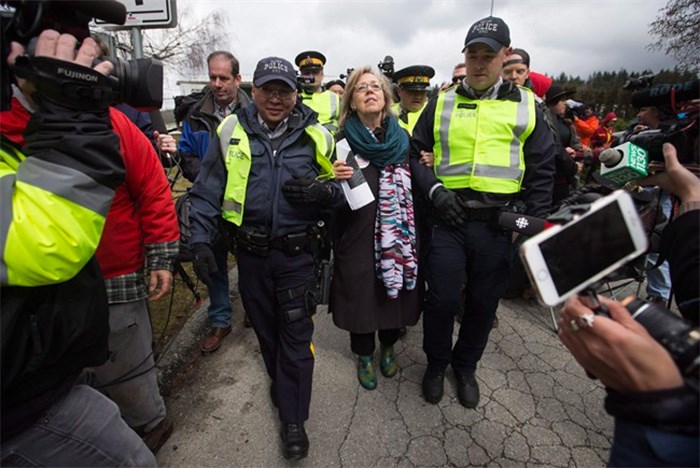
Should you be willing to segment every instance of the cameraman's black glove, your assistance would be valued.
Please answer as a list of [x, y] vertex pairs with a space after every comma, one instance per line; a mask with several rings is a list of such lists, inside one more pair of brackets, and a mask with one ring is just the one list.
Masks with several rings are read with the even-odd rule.
[[211, 274], [218, 272], [218, 268], [213, 253], [208, 245], [203, 243], [194, 243], [191, 247], [193, 254], [193, 264], [194, 270], [197, 276], [205, 285], [209, 286], [211, 283]]
[[282, 191], [287, 200], [292, 203], [310, 204], [321, 203], [327, 203], [332, 199], [333, 195], [332, 188], [329, 183], [324, 182], [308, 177], [294, 178], [287, 181], [282, 187]]
[[438, 216], [450, 226], [455, 227], [464, 223], [465, 219], [465, 214], [462, 206], [456, 193], [440, 185], [434, 191], [432, 195], [432, 202], [434, 207], [437, 212]]

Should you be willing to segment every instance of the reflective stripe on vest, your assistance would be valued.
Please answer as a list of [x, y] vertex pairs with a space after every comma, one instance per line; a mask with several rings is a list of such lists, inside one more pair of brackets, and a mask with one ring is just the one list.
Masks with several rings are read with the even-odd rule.
[[26, 158], [16, 149], [4, 144], [0, 150], [0, 237], [0, 284], [31, 287], [59, 283], [73, 278], [93, 256], [100, 240], [107, 212], [114, 192], [81, 172], [40, 158]]
[[[240, 227], [242, 223], [248, 179], [252, 162], [249, 139], [244, 129], [239, 123], [237, 115], [233, 114], [225, 118], [217, 129], [220, 141], [221, 152], [227, 172], [227, 177], [222, 206], [222, 217]], [[313, 124], [305, 128], [305, 133], [311, 138], [315, 145], [316, 161], [322, 170], [317, 179], [322, 180], [334, 178], [333, 167], [330, 160], [335, 150], [335, 143], [331, 134], [321, 124]]]
[[302, 102], [318, 114], [318, 122], [333, 134], [337, 132], [338, 128], [338, 122], [340, 115], [340, 98], [337, 94], [330, 91], [324, 91], [319, 93], [302, 93]]
[[439, 95], [436, 106], [434, 126], [435, 173], [447, 188], [470, 188], [477, 191], [499, 193], [516, 193], [520, 191], [520, 186], [525, 169], [523, 151], [523, 144], [535, 128], [535, 102], [532, 92], [523, 88], [518, 88], [520, 95], [520, 102], [508, 100], [473, 100], [457, 94], [454, 88]]

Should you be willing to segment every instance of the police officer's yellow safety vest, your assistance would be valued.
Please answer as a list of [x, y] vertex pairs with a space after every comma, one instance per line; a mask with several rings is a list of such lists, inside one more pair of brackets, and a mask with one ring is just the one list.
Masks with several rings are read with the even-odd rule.
[[536, 121], [534, 94], [529, 90], [518, 86], [520, 102], [509, 100], [474, 100], [456, 93], [456, 87], [438, 95], [434, 123], [434, 169], [437, 176], [447, 188], [454, 189], [467, 188], [482, 192], [510, 194], [519, 192], [525, 168], [523, 149], [524, 143], [534, 129]]
[[425, 103], [420, 110], [413, 112], [407, 111], [402, 108], [399, 103], [393, 104], [393, 108], [397, 115], [399, 124], [402, 128], [406, 129], [408, 133], [412, 136], [413, 130], [419, 118], [425, 107]]
[[[248, 179], [252, 162], [249, 138], [243, 127], [239, 123], [237, 115], [233, 114], [225, 118], [217, 129], [221, 152], [227, 172], [227, 177], [222, 206], [222, 218], [238, 226], [242, 223]], [[316, 154], [316, 161], [322, 170], [317, 179], [329, 179], [334, 177], [333, 168], [330, 160], [335, 148], [335, 142], [328, 130], [318, 123], [306, 127], [305, 131], [315, 144]]]
[[318, 114], [318, 123], [324, 126], [331, 134], [335, 134], [338, 130], [338, 124], [340, 116], [341, 105], [340, 98], [336, 93], [329, 91], [325, 91], [318, 93], [301, 92], [302, 103], [308, 106]]
[[[0, 285], [32, 287], [60, 283], [75, 277], [94, 255], [99, 243], [113, 191], [97, 191], [91, 186], [96, 184], [85, 176], [82, 187], [75, 181], [80, 175], [71, 169], [36, 158], [25, 160], [25, 156], [18, 150], [10, 145], [3, 144], [0, 148], [0, 241]], [[58, 177], [47, 180], [42, 176], [49, 169]]]

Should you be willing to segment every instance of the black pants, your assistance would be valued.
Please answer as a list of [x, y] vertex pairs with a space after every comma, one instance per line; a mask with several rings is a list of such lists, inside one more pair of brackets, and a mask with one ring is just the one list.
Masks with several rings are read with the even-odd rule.
[[277, 293], [294, 289], [309, 283], [314, 277], [314, 264], [312, 256], [305, 251], [291, 258], [278, 250], [271, 250], [267, 257], [260, 257], [239, 248], [236, 253], [239, 273], [239, 288], [244, 308], [248, 314], [259, 342], [266, 369], [275, 387], [278, 398], [280, 421], [287, 423], [299, 423], [308, 419], [311, 395], [314, 360], [312, 337], [314, 329], [313, 319], [309, 316], [290, 322], [285, 319], [285, 312], [303, 307], [304, 299], [303, 294], [291, 300], [280, 303], [277, 298]]
[[378, 336], [380, 343], [386, 347], [393, 346], [397, 341], [399, 337], [400, 331], [399, 329], [387, 329], [376, 332], [360, 334], [358, 333], [350, 333], [351, 345], [351, 350], [356, 354], [363, 356], [367, 356], [373, 354], [375, 347], [375, 334]]
[[[456, 228], [452, 228], [437, 220], [433, 226], [431, 242], [426, 260], [428, 289], [424, 306], [423, 320], [424, 330], [423, 348], [426, 353], [429, 371], [444, 371], [450, 364], [455, 371], [466, 375], [473, 374], [485, 348], [499, 301], [505, 292], [508, 283], [511, 248], [510, 234], [503, 231], [493, 222], [469, 221]], [[454, 317], [462, 303], [462, 281], [466, 272], [466, 279], [464, 299], [464, 314], [456, 343], [452, 343]]]

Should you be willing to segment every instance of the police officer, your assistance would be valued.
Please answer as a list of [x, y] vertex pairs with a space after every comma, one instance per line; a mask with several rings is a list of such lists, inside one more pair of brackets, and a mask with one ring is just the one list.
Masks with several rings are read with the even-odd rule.
[[216, 218], [220, 214], [235, 237], [241, 299], [249, 315], [259, 342], [267, 372], [271, 379], [270, 395], [279, 412], [284, 458], [297, 459], [307, 456], [309, 443], [303, 422], [308, 419], [314, 361], [312, 338], [314, 328], [312, 317], [315, 307], [310, 293], [315, 284], [315, 266], [313, 248], [322, 207], [338, 206], [345, 201], [337, 183], [328, 180], [333, 174], [330, 160], [334, 152], [333, 138], [325, 128], [316, 123], [315, 113], [297, 101], [297, 86], [295, 70], [290, 62], [277, 56], [259, 60], [253, 79], [253, 103], [222, 121], [204, 159], [200, 175], [192, 188], [191, 225], [195, 272], [206, 283], [217, 266], [209, 246], [217, 227]]
[[338, 129], [338, 122], [340, 115], [340, 99], [339, 95], [328, 90], [324, 91], [322, 87], [324, 76], [324, 66], [326, 62], [326, 57], [318, 51], [305, 51], [297, 55], [295, 62], [299, 68], [302, 82], [300, 95], [302, 102], [313, 110], [318, 114], [318, 122], [325, 127], [334, 135]]
[[432, 67], [423, 65], [413, 65], [397, 71], [393, 74], [393, 79], [396, 84], [396, 90], [399, 100], [393, 107], [398, 116], [400, 126], [408, 131], [409, 135], [412, 135], [413, 129], [419, 117], [427, 102], [428, 88], [430, 84], [430, 79], [435, 75], [435, 71]]
[[[488, 17], [478, 21], [469, 29], [464, 46], [467, 76], [462, 83], [442, 93], [428, 103], [414, 129], [411, 155], [417, 159], [424, 150], [435, 154], [434, 168], [417, 167], [413, 174], [420, 190], [429, 195], [434, 209], [431, 240], [425, 264], [428, 290], [424, 307], [424, 348], [428, 363], [422, 382], [423, 397], [434, 405], [442, 399], [446, 367], [451, 364], [457, 380], [457, 396], [463, 407], [474, 408], [479, 402], [479, 389], [475, 377], [476, 368], [487, 342], [494, 315], [508, 282], [512, 234], [498, 227], [497, 218], [502, 208], [517, 201], [524, 204], [526, 214], [545, 217], [550, 208], [554, 168], [554, 144], [552, 135], [535, 103], [532, 92], [502, 79], [501, 72], [504, 60], [510, 51], [509, 26], [500, 18]], [[466, 272], [465, 310], [457, 341], [452, 345], [453, 319], [461, 304], [462, 280]]]

